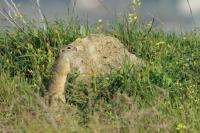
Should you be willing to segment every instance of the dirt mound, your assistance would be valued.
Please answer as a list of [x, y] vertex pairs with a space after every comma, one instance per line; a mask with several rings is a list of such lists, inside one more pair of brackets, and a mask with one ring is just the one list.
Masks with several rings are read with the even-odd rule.
[[80, 38], [75, 41], [74, 42], [63, 47], [60, 51], [59, 57], [57, 58], [54, 69], [52, 73], [52, 78], [49, 85], [49, 92], [50, 102], [58, 101], [58, 99], [64, 102], [65, 101], [64, 94], [65, 90], [64, 87], [66, 80], [67, 75], [71, 72], [76, 69], [76, 70], [80, 71], [80, 75], [78, 76], [77, 80], [84, 80], [93, 75], [104, 74], [108, 73], [113, 69], [119, 69], [122, 65], [125, 59], [127, 59], [132, 63], [137, 65], [138, 61], [137, 57], [133, 54], [129, 53], [127, 49], [125, 49], [124, 45], [117, 39], [113, 37], [100, 34], [101, 35], [97, 35], [95, 34], [85, 38]]

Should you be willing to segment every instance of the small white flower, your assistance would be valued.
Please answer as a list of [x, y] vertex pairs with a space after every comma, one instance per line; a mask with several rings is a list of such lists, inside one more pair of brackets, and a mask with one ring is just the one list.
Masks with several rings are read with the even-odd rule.
[[104, 20], [101, 19], [99, 19], [98, 22], [100, 23]]

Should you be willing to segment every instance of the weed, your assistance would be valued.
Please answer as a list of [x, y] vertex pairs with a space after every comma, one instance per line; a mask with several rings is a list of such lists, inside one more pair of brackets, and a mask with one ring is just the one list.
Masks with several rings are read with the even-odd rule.
[[[160, 30], [156, 31], [147, 25], [139, 23], [135, 16], [130, 14], [121, 19], [117, 19], [112, 23], [108, 23], [101, 19], [92, 26], [86, 25], [81, 25], [77, 18], [73, 18], [68, 21], [57, 20], [54, 24], [46, 22], [46, 30], [39, 28], [32, 22], [28, 22], [24, 28], [23, 32], [19, 29], [13, 29], [10, 31], [0, 33], [0, 67], [1, 71], [0, 76], [0, 126], [3, 132], [9, 131], [18, 132], [68, 132], [149, 132], [198, 132], [200, 129], [199, 111], [200, 99], [200, 94], [199, 90], [200, 86], [200, 40], [198, 32], [184, 33], [179, 34], [173, 33], [166, 33]], [[43, 96], [46, 91], [46, 88], [52, 68], [60, 48], [64, 45], [68, 44], [77, 38], [86, 36], [91, 33], [101, 33], [113, 35], [119, 39], [124, 43], [128, 50], [142, 60], [142, 65], [138, 67], [130, 66], [126, 61], [120, 70], [116, 70], [109, 74], [92, 76], [89, 84], [81, 83], [75, 83], [76, 78], [79, 74], [77, 70], [69, 75], [66, 86], [66, 97], [67, 99], [66, 110], [59, 112], [60, 117], [50, 113], [47, 107], [41, 106], [44, 101], [36, 96]]]

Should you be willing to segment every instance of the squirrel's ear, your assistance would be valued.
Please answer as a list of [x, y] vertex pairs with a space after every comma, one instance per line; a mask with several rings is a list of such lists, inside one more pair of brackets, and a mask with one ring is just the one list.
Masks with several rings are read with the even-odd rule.
[[60, 51], [60, 53], [62, 53], [66, 50], [62, 48]]

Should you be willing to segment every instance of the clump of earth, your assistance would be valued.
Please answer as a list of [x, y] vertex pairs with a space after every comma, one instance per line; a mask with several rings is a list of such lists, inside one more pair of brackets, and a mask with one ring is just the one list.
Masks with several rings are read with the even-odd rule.
[[88, 80], [88, 78], [95, 74], [96, 75], [108, 74], [114, 69], [120, 69], [120, 68], [123, 64], [125, 60], [129, 60], [130, 63], [134, 64], [138, 64], [139, 60], [135, 55], [129, 52], [128, 51], [125, 47], [118, 39], [111, 36], [107, 36], [102, 34], [93, 34], [85, 38], [80, 38], [71, 43], [63, 47], [60, 51], [60, 53], [56, 61], [52, 74], [51, 81], [50, 80], [48, 91], [49, 91], [50, 103], [59, 100], [65, 102], [65, 95], [64, 97], [65, 89], [65, 84], [67, 76], [72, 72], [72, 71], [77, 70], [79, 71], [79, 75], [76, 80], [79, 81], [83, 81]]

